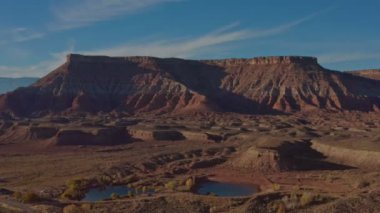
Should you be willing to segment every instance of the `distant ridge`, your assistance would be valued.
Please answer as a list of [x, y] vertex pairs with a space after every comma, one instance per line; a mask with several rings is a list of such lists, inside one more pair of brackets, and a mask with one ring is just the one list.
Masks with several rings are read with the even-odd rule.
[[353, 71], [349, 71], [349, 73], [360, 76], [376, 80], [380, 80], [380, 69], [369, 69], [367, 70], [361, 70]]
[[89, 56], [69, 54], [65, 63], [30, 87], [17, 90], [8, 94], [0, 96], [0, 112], [8, 112], [20, 116], [39, 116], [60, 113], [86, 112], [90, 113], [119, 111], [131, 113], [178, 113], [201, 112], [230, 112], [254, 114], [259, 113], [280, 113], [305, 112], [317, 110], [344, 111], [356, 110], [361, 111], [378, 111], [380, 106], [380, 86], [378, 81], [357, 77], [351, 74], [327, 70], [319, 65], [315, 57], [289, 56], [260, 57], [249, 59], [197, 60], [189, 60], [174, 58], [159, 58], [142, 56], [124, 57]]
[[12, 91], [19, 87], [23, 87], [28, 86], [32, 84], [38, 80], [38, 78], [27, 77], [21, 78], [8, 78], [0, 77], [0, 94], [1, 94]]

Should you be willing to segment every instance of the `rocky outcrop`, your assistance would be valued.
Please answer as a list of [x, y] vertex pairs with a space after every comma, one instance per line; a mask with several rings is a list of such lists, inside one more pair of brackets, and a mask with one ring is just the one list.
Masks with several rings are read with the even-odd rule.
[[128, 131], [134, 138], [148, 141], [152, 140], [161, 141], [171, 141], [184, 140], [186, 139], [183, 134], [179, 131], [173, 130], [150, 130], [136, 129], [132, 129]]
[[317, 140], [313, 140], [312, 148], [324, 154], [331, 161], [338, 164], [347, 165], [358, 168], [367, 169], [380, 169], [380, 152], [368, 150], [364, 150], [349, 148], [339, 147], [321, 142]]
[[59, 130], [58, 128], [54, 127], [30, 127], [30, 139], [47, 139], [51, 138], [55, 136]]
[[359, 77], [350, 74], [326, 70], [318, 64], [316, 58], [292, 56], [274, 57], [263, 57], [248, 59], [204, 60], [162, 59], [150, 57], [120, 57], [86, 56], [72, 54], [67, 56], [67, 62], [31, 86], [0, 96], [0, 112], [12, 114], [18, 116], [37, 117], [53, 114], [68, 114], [77, 112], [94, 113], [102, 112], [151, 113], [156, 114], [171, 113], [214, 112], [261, 113], [275, 113], [316, 110], [320, 109], [336, 111], [354, 110], [365, 111], [375, 111], [380, 109], [380, 86], [377, 81]]
[[229, 165], [235, 168], [239, 168], [251, 170], [255, 171], [268, 172], [275, 172], [295, 169], [295, 164], [291, 156], [287, 156], [283, 154], [277, 150], [271, 149], [265, 149], [252, 147], [247, 150], [241, 153], [236, 157], [230, 161], [229, 160]]
[[103, 128], [92, 130], [81, 129], [65, 130], [60, 130], [55, 137], [54, 141], [56, 145], [111, 145], [122, 144], [130, 142], [131, 138], [125, 128], [108, 127], [110, 128]]

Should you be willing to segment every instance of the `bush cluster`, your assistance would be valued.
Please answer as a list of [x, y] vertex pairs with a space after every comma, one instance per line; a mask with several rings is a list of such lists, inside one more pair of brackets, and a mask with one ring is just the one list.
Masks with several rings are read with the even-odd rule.
[[65, 190], [61, 196], [62, 198], [72, 200], [78, 200], [82, 199], [85, 194], [85, 191], [88, 185], [89, 184], [87, 180], [77, 179], [73, 179], [75, 180], [68, 181], [67, 185], [67, 189]]
[[14, 195], [15, 198], [19, 201], [25, 203], [31, 203], [40, 201], [41, 199], [38, 195], [33, 192], [29, 192], [23, 193], [19, 192], [15, 192]]

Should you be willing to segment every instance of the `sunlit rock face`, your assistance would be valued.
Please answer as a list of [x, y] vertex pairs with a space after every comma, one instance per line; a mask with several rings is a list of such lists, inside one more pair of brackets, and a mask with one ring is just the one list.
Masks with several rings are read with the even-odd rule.
[[0, 111], [19, 116], [43, 116], [51, 114], [69, 114], [75, 112], [97, 113], [102, 112], [121, 111], [135, 114], [142, 113], [153, 113], [158, 114], [169, 113], [210, 112], [232, 112], [253, 114], [258, 113], [279, 113], [304, 112], [316, 110], [343, 111], [349, 110], [368, 111], [376, 111], [380, 106], [380, 84], [376, 80], [359, 77], [351, 74], [327, 70], [319, 65], [316, 58], [295, 56], [262, 57], [249, 59], [200, 60], [188, 60], [171, 58], [165, 59], [150, 57], [122, 57], [88, 56], [70, 54], [65, 63], [30, 87], [19, 89], [13, 92], [0, 96]]

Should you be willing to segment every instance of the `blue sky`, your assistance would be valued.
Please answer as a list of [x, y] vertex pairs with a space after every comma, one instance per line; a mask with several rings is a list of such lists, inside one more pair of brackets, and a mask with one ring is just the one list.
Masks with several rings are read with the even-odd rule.
[[178, 57], [194, 59], [234, 58], [276, 55], [296, 55], [317, 56], [324, 67], [339, 70], [350, 70], [372, 68], [380, 68], [380, 0], [320, 0], [316, 1], [292, 0], [145, 0], [2, 0], [0, 6], [0, 76], [7, 77], [34, 76], [42, 76], [64, 62], [64, 56], [69, 52], [94, 55], [127, 56], [132, 55], [145, 55], [161, 57]]

